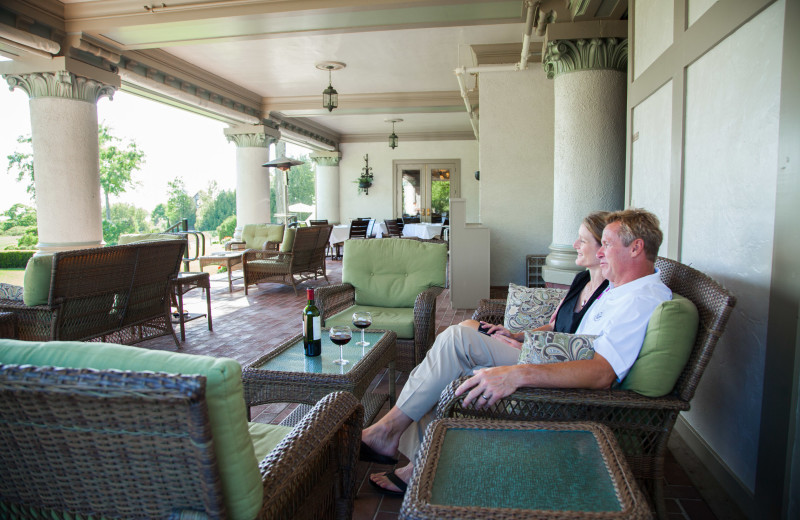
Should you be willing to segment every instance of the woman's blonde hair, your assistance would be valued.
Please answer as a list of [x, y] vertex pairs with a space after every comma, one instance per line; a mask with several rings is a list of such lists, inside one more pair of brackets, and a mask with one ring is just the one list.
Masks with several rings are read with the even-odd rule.
[[582, 223], [593, 236], [599, 245], [601, 243], [602, 233], [606, 223], [606, 218], [610, 213], [606, 211], [597, 211], [589, 214], [583, 219]]

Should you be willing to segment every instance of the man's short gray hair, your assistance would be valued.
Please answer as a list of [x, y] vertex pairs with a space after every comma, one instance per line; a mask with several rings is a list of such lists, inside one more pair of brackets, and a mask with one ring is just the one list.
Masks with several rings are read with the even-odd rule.
[[663, 240], [663, 234], [660, 228], [660, 223], [658, 218], [652, 213], [640, 208], [631, 208], [624, 210], [610, 213], [606, 218], [606, 225], [616, 222], [620, 223], [618, 234], [623, 244], [627, 247], [636, 239], [642, 239], [644, 243], [644, 249], [648, 260], [655, 262], [659, 248]]

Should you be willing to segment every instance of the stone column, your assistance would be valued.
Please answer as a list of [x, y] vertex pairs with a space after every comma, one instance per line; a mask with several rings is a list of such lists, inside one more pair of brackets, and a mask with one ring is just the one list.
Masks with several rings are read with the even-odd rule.
[[315, 200], [316, 202], [316, 219], [327, 219], [330, 224], [340, 223], [340, 216], [339, 193], [340, 193], [339, 182], [340, 175], [339, 164], [341, 157], [341, 152], [316, 152], [311, 154], [311, 158], [316, 164]]
[[43, 72], [4, 75], [11, 89], [20, 88], [28, 94], [31, 120], [39, 242], [37, 246], [40, 253], [95, 247], [103, 245], [97, 110], [96, 102], [104, 96], [112, 98], [117, 86], [74, 74], [66, 70]]
[[575, 265], [576, 254], [572, 246], [583, 218], [592, 211], [622, 209], [624, 202], [625, 168], [625, 133], [627, 40], [615, 38], [586, 39], [549, 41], [543, 63], [549, 79], [554, 79], [555, 98], [554, 151], [554, 192], [553, 239], [543, 272], [545, 282], [552, 284], [570, 284], [575, 274], [583, 269]]
[[224, 133], [228, 141], [233, 143], [237, 146], [236, 159], [237, 183], [236, 193], [237, 221], [234, 239], [241, 240], [241, 230], [245, 224], [269, 223], [270, 219], [270, 170], [261, 166], [269, 160], [269, 145], [275, 142], [276, 138], [271, 128], [259, 125], [242, 125], [224, 129]]

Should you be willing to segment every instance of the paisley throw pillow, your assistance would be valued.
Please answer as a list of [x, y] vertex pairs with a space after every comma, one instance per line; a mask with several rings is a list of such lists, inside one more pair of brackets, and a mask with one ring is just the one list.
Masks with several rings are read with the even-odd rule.
[[0, 283], [0, 299], [16, 299], [21, 300], [23, 297], [23, 287], [5, 283]]
[[562, 298], [566, 294], [566, 290], [549, 288], [529, 288], [510, 283], [506, 305], [504, 321], [504, 327], [513, 332], [519, 332], [536, 328], [547, 324]]
[[590, 359], [594, 357], [593, 339], [597, 337], [593, 335], [582, 335], [544, 331], [526, 332], [517, 364], [541, 364]]

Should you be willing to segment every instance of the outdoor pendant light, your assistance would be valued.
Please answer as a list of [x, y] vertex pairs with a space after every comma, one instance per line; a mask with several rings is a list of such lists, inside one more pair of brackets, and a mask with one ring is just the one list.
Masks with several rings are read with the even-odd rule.
[[314, 65], [321, 70], [327, 70], [329, 73], [329, 86], [322, 92], [322, 106], [330, 112], [334, 109], [338, 107], [338, 92], [332, 87], [331, 74], [332, 70], [338, 70], [343, 69], [346, 65], [341, 62], [321, 62]]
[[386, 122], [392, 122], [392, 132], [388, 139], [390, 148], [395, 149], [398, 145], [398, 141], [399, 141], [398, 137], [395, 132], [395, 128], [394, 127], [395, 123], [404, 121], [402, 119], [387, 119]]

